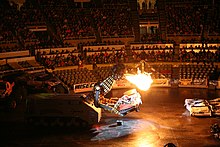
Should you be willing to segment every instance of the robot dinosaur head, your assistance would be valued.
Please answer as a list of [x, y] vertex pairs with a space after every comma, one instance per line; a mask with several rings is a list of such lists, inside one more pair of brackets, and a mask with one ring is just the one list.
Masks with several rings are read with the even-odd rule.
[[112, 67], [112, 74], [114, 79], [116, 80], [122, 78], [125, 73], [126, 69], [125, 65], [121, 63], [119, 63], [115, 65]]

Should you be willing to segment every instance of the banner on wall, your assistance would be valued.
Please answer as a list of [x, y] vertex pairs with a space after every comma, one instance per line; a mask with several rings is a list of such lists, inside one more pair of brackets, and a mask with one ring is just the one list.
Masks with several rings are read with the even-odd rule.
[[194, 79], [192, 83], [194, 84], [192, 85], [207, 85], [207, 80], [205, 79]]
[[180, 79], [179, 82], [179, 87], [191, 87], [206, 88], [208, 86], [207, 79], [193, 79], [195, 80], [189, 79]]
[[120, 79], [122, 80], [118, 80], [114, 83], [112, 88], [114, 89], [125, 88], [134, 88], [134, 85], [127, 80], [125, 79]]
[[170, 83], [170, 79], [153, 79], [153, 83], [152, 83], [151, 87], [167, 87], [171, 86]]
[[186, 85], [184, 86], [188, 85], [192, 85], [192, 79], [180, 79], [179, 81], [179, 85]]
[[92, 91], [95, 84], [95, 82], [91, 82], [89, 83], [85, 83], [75, 84], [74, 87], [74, 93], [78, 93]]

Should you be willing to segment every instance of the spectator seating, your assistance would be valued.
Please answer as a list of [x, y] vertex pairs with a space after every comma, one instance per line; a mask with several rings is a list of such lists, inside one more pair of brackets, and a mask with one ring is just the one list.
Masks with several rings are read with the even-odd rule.
[[[152, 67], [150, 68], [153, 68], [153, 72], [152, 69], [150, 70], [152, 71], [149, 71], [153, 74], [151, 75], [153, 79], [157, 79], [170, 78], [172, 77], [172, 65], [170, 64], [154, 64], [150, 66]], [[148, 66], [147, 68], [149, 68]]]
[[166, 8], [167, 24], [167, 34], [186, 35], [200, 35], [203, 28], [202, 28], [203, 23], [204, 15], [206, 11], [204, 7], [205, 6], [198, 6], [200, 5], [194, 6], [184, 6], [170, 5], [166, 7]]
[[27, 62], [29, 61], [21, 61], [17, 63], [22, 66], [24, 68], [29, 68], [34, 67], [32, 65]]
[[97, 67], [97, 68], [93, 70], [93, 73], [99, 81], [103, 81], [105, 79], [109, 76], [112, 75], [112, 67], [110, 66], [106, 66], [102, 67]]
[[179, 79], [205, 79], [209, 77], [209, 75], [213, 73], [216, 69], [217, 68], [212, 65], [203, 65], [192, 64], [188, 65], [180, 65], [179, 68]]
[[72, 89], [74, 88], [74, 84], [86, 83], [93, 82], [97, 82], [97, 80], [95, 76], [92, 71], [91, 71], [86, 68], [78, 68], [80, 69], [75, 69], [59, 70], [55, 70], [53, 73], [61, 80]]
[[3, 72], [4, 71], [13, 70], [13, 69], [9, 64], [5, 64], [0, 66], [0, 71]]

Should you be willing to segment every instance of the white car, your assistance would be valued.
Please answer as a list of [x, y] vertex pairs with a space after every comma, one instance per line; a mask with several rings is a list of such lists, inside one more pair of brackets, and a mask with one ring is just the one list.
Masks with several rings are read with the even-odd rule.
[[183, 105], [187, 107], [186, 108], [190, 113], [191, 116], [212, 116], [212, 107], [210, 106], [208, 101], [203, 99], [185, 99], [185, 105]]

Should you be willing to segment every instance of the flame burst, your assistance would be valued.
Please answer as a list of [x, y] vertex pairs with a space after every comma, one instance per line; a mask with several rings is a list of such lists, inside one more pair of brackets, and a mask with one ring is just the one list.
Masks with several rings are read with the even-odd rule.
[[137, 86], [140, 90], [147, 91], [150, 87], [153, 81], [150, 75], [152, 73], [145, 73], [147, 72], [141, 73], [139, 69], [138, 70], [137, 74], [133, 75], [131, 74], [125, 75], [126, 79], [133, 84]]

